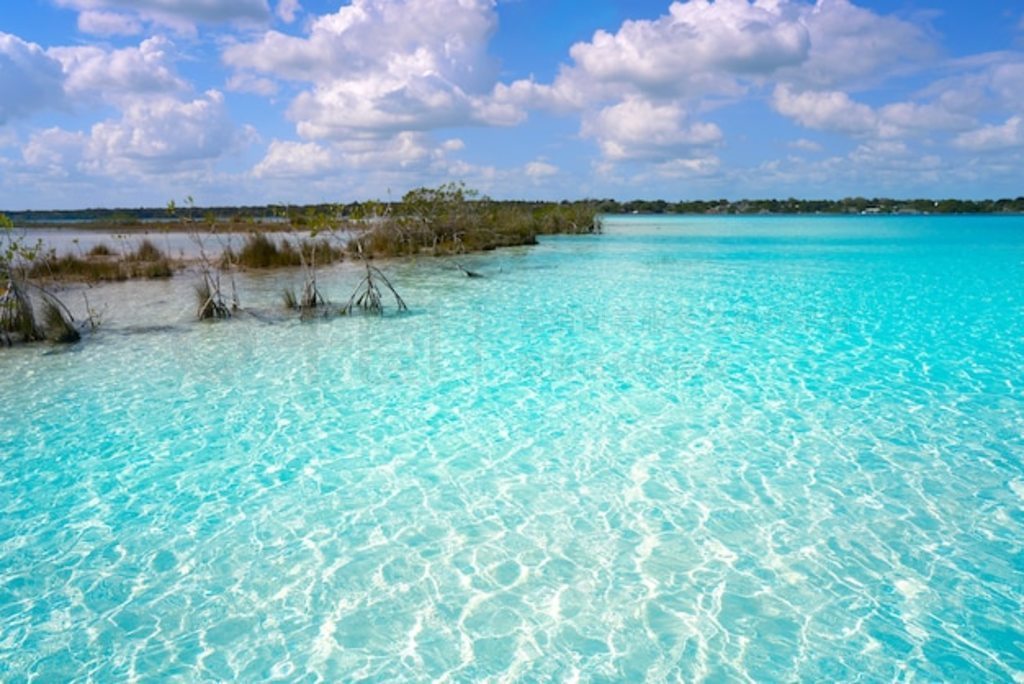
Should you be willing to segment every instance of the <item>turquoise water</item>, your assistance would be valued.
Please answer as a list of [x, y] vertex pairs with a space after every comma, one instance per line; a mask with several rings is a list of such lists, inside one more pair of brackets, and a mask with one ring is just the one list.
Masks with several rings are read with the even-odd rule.
[[[88, 290], [90, 304], [107, 308], [102, 329], [76, 348], [0, 350], [0, 681], [124, 680], [355, 681], [505, 679], [527, 681], [861, 680], [1024, 681], [1024, 218], [870, 218], [618, 219], [600, 236], [547, 238], [541, 244], [462, 260], [488, 277], [469, 280], [438, 259], [386, 266], [413, 310], [407, 316], [304, 323], [274, 319], [271, 310], [289, 274], [255, 275], [240, 282], [244, 304], [265, 309], [261, 317], [208, 326], [191, 322], [190, 278]], [[323, 275], [327, 293], [343, 301], [358, 274], [345, 264]]]

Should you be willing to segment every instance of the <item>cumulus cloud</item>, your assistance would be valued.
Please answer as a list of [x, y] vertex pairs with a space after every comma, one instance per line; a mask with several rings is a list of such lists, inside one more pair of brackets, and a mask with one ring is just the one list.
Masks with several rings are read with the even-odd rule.
[[218, 157], [238, 142], [234, 129], [227, 112], [221, 92], [211, 90], [192, 100], [181, 101], [171, 98], [156, 98], [137, 101], [127, 109], [120, 120], [103, 122], [92, 126], [88, 158], [115, 169], [122, 165], [135, 169], [154, 163], [168, 166]]
[[23, 159], [31, 166], [51, 176], [67, 176], [81, 158], [87, 139], [81, 132], [73, 132], [54, 127], [37, 132], [32, 135], [22, 151]]
[[776, 88], [773, 95], [772, 104], [779, 113], [792, 118], [808, 128], [821, 129], [857, 135], [863, 135], [876, 131], [879, 119], [871, 107], [854, 101], [845, 92], [833, 91], [816, 91], [796, 92], [788, 86], [783, 85]]
[[940, 103], [932, 102], [926, 103], [904, 102], [893, 103], [876, 109], [852, 99], [847, 93], [839, 91], [796, 91], [788, 85], [776, 86], [772, 99], [772, 106], [780, 113], [809, 128], [866, 137], [887, 138], [905, 137], [932, 132], [962, 130], [971, 126], [972, 121], [970, 117], [950, 111]]
[[363, 172], [421, 172], [428, 169], [442, 170], [450, 168], [448, 153], [461, 150], [461, 141], [451, 139], [435, 146], [427, 134], [416, 132], [404, 132], [387, 139], [353, 139], [337, 141], [304, 142], [273, 140], [265, 156], [252, 170], [253, 177], [262, 178], [312, 178], [356, 170]]
[[62, 183], [84, 183], [88, 177], [160, 176], [212, 168], [213, 163], [239, 148], [255, 136], [249, 127], [238, 128], [229, 117], [223, 94], [214, 90], [197, 95], [173, 67], [178, 57], [173, 43], [164, 37], [153, 37], [133, 46], [117, 49], [92, 45], [53, 47], [46, 49], [11, 35], [0, 33], [0, 90], [18, 97], [0, 98], [0, 124], [51, 107], [88, 116], [114, 109], [116, 113], [80, 130], [53, 127], [26, 131], [18, 162], [8, 158], [7, 165], [23, 184], [35, 183], [34, 179], [63, 179]]
[[[113, 24], [115, 15], [120, 17], [119, 22], [147, 21], [186, 30], [198, 24], [237, 23], [266, 23], [271, 15], [267, 0], [56, 0], [58, 5], [94, 15], [86, 23], [98, 21], [109, 26]], [[104, 13], [106, 17], [96, 18], [96, 13]]]
[[495, 100], [508, 106], [543, 107], [559, 111], [587, 108], [593, 101], [606, 101], [622, 94], [657, 99], [678, 99], [717, 95], [735, 96], [743, 93], [747, 81], [766, 78], [783, 68], [804, 63], [811, 48], [811, 37], [795, 3], [785, 0], [718, 0], [694, 0], [671, 3], [667, 14], [653, 20], [627, 20], [613, 33], [599, 29], [590, 40], [573, 45], [570, 50], [571, 64], [563, 66], [552, 84], [539, 84], [528, 78], [495, 88]]
[[226, 85], [227, 90], [234, 92], [248, 93], [266, 96], [268, 97], [276, 94], [279, 89], [278, 84], [273, 80], [242, 72], [230, 75]]
[[402, 132], [420, 131], [487, 120], [482, 96], [492, 85], [497, 68], [486, 52], [487, 43], [498, 22], [492, 0], [357, 0], [312, 22], [304, 38], [269, 30], [257, 42], [232, 45], [224, 51], [224, 62], [243, 73], [259, 73], [274, 78], [309, 83], [313, 86], [298, 95], [288, 110], [302, 138], [320, 140], [392, 136]]
[[882, 15], [858, 6], [847, 0], [819, 0], [813, 5], [804, 5], [780, 0], [780, 6], [788, 5], [798, 13], [809, 34], [810, 46], [805, 60], [791, 68], [781, 70], [778, 75], [780, 80], [818, 89], [842, 88], [877, 80], [912, 67], [929, 65], [938, 53], [935, 41], [923, 27], [891, 15]]
[[41, 109], [61, 106], [63, 102], [63, 71], [60, 62], [45, 52], [39, 45], [25, 41], [14, 35], [0, 32], [0, 94], [0, 126], [15, 118], [27, 116]]
[[71, 131], [53, 128], [33, 134], [23, 151], [24, 161], [31, 167], [66, 174], [72, 169], [84, 173], [104, 176], [141, 175], [180, 171], [218, 158], [244, 141], [229, 118], [221, 92], [210, 91], [189, 101], [163, 96], [141, 99], [127, 107], [120, 117], [99, 122], [87, 132]]
[[559, 167], [544, 161], [536, 160], [526, 164], [524, 168], [524, 173], [530, 178], [538, 180], [557, 175], [559, 171]]
[[270, 144], [264, 158], [253, 168], [252, 173], [256, 178], [264, 178], [311, 177], [332, 169], [336, 166], [336, 162], [327, 148], [315, 142], [297, 142], [274, 140]]
[[961, 134], [955, 138], [954, 145], [959, 148], [972, 151], [988, 151], [1019, 147], [1024, 145], [1024, 119], [1020, 116], [1013, 116], [1004, 123], [997, 125], [988, 125]]
[[716, 143], [722, 139], [722, 132], [715, 124], [703, 123], [688, 123], [686, 111], [679, 104], [657, 104], [638, 97], [631, 97], [618, 104], [606, 108], [584, 119], [582, 130], [584, 136], [596, 139], [605, 157], [613, 161], [636, 159], [667, 159], [680, 153], [685, 148]]
[[665, 179], [691, 178], [710, 175], [720, 171], [720, 161], [714, 154], [702, 157], [684, 158], [674, 159], [657, 164], [652, 167], [652, 173], [642, 175], [636, 179], [642, 182], [650, 177]]
[[976, 55], [951, 61], [946, 68], [954, 75], [937, 80], [920, 93], [921, 97], [926, 98], [948, 116], [956, 116], [962, 124], [958, 128], [963, 131], [979, 127], [978, 119], [983, 118], [991, 119], [992, 115], [1014, 116], [1024, 110], [1024, 53], [1008, 51]]
[[[926, 118], [939, 123], [943, 112], [908, 103], [883, 113], [856, 102], [839, 88], [898, 71], [934, 55], [934, 43], [925, 30], [906, 21], [855, 6], [848, 0], [732, 0], [672, 2], [663, 17], [625, 22], [615, 31], [600, 31], [569, 49], [570, 61], [550, 84], [529, 79], [495, 84], [496, 67], [487, 54], [487, 44], [498, 23], [493, 0], [356, 0], [335, 12], [312, 20], [301, 37], [269, 30], [256, 41], [227, 46], [222, 58], [235, 72], [228, 89], [271, 94], [275, 79], [311, 84], [294, 98], [287, 111], [300, 137], [311, 142], [382, 138], [469, 124], [514, 125], [522, 122], [533, 107], [581, 115], [581, 136], [594, 140], [606, 161], [708, 159], [694, 149], [720, 142], [724, 133], [715, 123], [704, 121], [707, 98], [736, 98], [753, 88], [775, 83], [775, 109], [809, 127], [860, 135], [890, 135]], [[276, 7], [289, 19], [292, 2], [283, 0]]]
[[278, 0], [276, 11], [277, 17], [286, 23], [291, 23], [295, 21], [296, 16], [301, 10], [301, 6], [298, 0]]
[[155, 37], [141, 42], [139, 46], [115, 50], [108, 50], [93, 46], [60, 47], [48, 49], [48, 54], [59, 61], [65, 75], [64, 90], [73, 101], [91, 100], [101, 100], [113, 103], [123, 103], [138, 97], [186, 90], [187, 85], [174, 71], [171, 65], [173, 45], [167, 38]]
[[[683, 128], [679, 122], [705, 110], [710, 98], [738, 98], [751, 90], [774, 84], [776, 109], [807, 126], [861, 135], [880, 130], [884, 118], [867, 106], [856, 103], [842, 89], [924, 64], [936, 53], [933, 38], [922, 28], [896, 17], [877, 14], [845, 0], [820, 0], [813, 4], [797, 0], [692, 0], [672, 3], [666, 14], [652, 20], [625, 21], [615, 32], [598, 30], [591, 39], [570, 48], [571, 63], [563, 66], [550, 85], [526, 79], [495, 87], [491, 106], [504, 107], [507, 116], [532, 108], [546, 108], [557, 112], [578, 111], [583, 112], [582, 134], [596, 140], [606, 159], [648, 158], [685, 153], [684, 147], [717, 141], [723, 134], [712, 122]], [[623, 119], [628, 111], [640, 123], [632, 124]], [[891, 111], [894, 120], [908, 109]]]
[[671, 3], [667, 14], [653, 20], [626, 21], [614, 34], [599, 29], [590, 41], [577, 43], [569, 50], [573, 63], [564, 67], [550, 87], [525, 81], [512, 84], [500, 93], [505, 100], [554, 105], [583, 104], [593, 97], [605, 97], [624, 88], [630, 93], [654, 97], [691, 97], [741, 94], [750, 85], [769, 79], [818, 89], [847, 85], [868, 77], [877, 77], [901, 70], [911, 64], [922, 64], [935, 55], [935, 44], [921, 27], [894, 17], [880, 15], [854, 5], [847, 0], [820, 0], [815, 5], [793, 0], [694, 0]]
[[570, 51], [576, 70], [601, 83], [628, 83], [656, 93], [697, 94], [722, 88], [716, 77], [735, 75], [767, 75], [782, 67], [803, 63], [810, 47], [810, 36], [799, 15], [784, 2], [749, 2], [745, 0], [694, 0], [686, 3], [672, 2], [667, 15], [652, 21], [626, 21], [614, 35], [604, 31], [597, 31], [591, 41], [574, 45]]
[[141, 33], [142, 29], [141, 23], [133, 17], [128, 15], [112, 12], [88, 10], [80, 13], [77, 22], [78, 29], [84, 33], [101, 36], [134, 35]]

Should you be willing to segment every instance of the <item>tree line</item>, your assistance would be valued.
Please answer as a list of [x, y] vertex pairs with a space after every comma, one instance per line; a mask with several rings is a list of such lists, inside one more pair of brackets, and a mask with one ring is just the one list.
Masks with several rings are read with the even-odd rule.
[[[907, 199], [850, 197], [839, 199], [722, 199], [677, 201], [637, 199], [626, 201], [593, 198], [561, 201], [497, 200], [480, 196], [464, 188], [458, 204], [483, 207], [493, 212], [506, 212], [557, 215], [571, 208], [603, 214], [722, 214], [745, 215], [768, 214], [1024, 214], [1024, 197], [996, 199]], [[448, 184], [437, 188], [421, 188], [408, 192], [402, 200], [390, 202], [362, 202], [306, 204], [302, 205], [277, 204], [242, 206], [210, 206], [193, 208], [196, 217], [205, 221], [246, 225], [286, 221], [295, 227], [303, 227], [315, 217], [328, 213], [345, 218], [365, 216], [369, 209], [400, 215], [407, 213], [410, 204], [422, 203], [425, 193], [455, 193], [460, 184]], [[169, 220], [167, 208], [137, 208], [11, 211], [2, 212], [18, 225], [75, 222], [93, 223], [116, 227], [130, 227]]]

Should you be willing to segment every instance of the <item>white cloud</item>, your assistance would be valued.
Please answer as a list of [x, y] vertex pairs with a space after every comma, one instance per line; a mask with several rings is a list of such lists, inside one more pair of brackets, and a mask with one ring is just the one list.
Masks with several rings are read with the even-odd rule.
[[284, 23], [291, 23], [295, 21], [296, 15], [302, 10], [299, 0], [278, 0], [276, 8], [276, 14]]
[[22, 151], [23, 158], [27, 164], [49, 175], [56, 176], [67, 176], [77, 163], [81, 160], [82, 152], [86, 144], [86, 136], [79, 132], [71, 132], [56, 128], [51, 128], [34, 133]]
[[652, 174], [645, 174], [636, 179], [642, 183], [650, 175], [664, 179], [690, 178], [714, 174], [720, 170], [720, 161], [714, 154], [704, 157], [684, 158], [674, 159], [654, 165]]
[[72, 170], [96, 176], [151, 175], [176, 172], [205, 164], [238, 147], [244, 140], [228, 117], [222, 94], [216, 91], [209, 91], [198, 98], [183, 101], [164, 96], [142, 98], [128, 106], [119, 118], [106, 120], [92, 126], [87, 133], [52, 128], [33, 134], [22, 152], [26, 164], [38, 170], [66, 173]]
[[257, 42], [232, 45], [224, 51], [224, 61], [235, 69], [313, 85], [294, 100], [288, 112], [302, 138], [321, 140], [392, 136], [402, 132], [421, 131], [488, 120], [484, 91], [491, 88], [496, 69], [486, 52], [487, 43], [498, 22], [492, 0], [356, 0], [335, 12], [312, 21], [306, 37], [296, 37], [273, 31], [266, 32]]
[[372, 138], [317, 142], [272, 141], [265, 156], [252, 170], [252, 175], [258, 178], [312, 178], [320, 176], [336, 175], [357, 170], [361, 172], [392, 172], [399, 171], [416, 174], [428, 169], [443, 170], [449, 168], [448, 153], [462, 149], [461, 141], [449, 140], [435, 146], [426, 133], [404, 132], [385, 140]]
[[267, 0], [56, 0], [58, 5], [85, 13], [116, 12], [129, 21], [148, 21], [182, 30], [191, 30], [196, 24], [239, 23], [266, 23], [270, 18], [270, 11]]
[[27, 42], [14, 35], [0, 32], [0, 126], [12, 119], [27, 116], [41, 109], [61, 106], [63, 102], [63, 76], [60, 62], [49, 55], [37, 44]]
[[496, 86], [490, 106], [503, 109], [509, 120], [529, 108], [583, 112], [582, 134], [596, 140], [607, 160], [665, 158], [684, 153], [681, 145], [714, 142], [722, 137], [722, 131], [710, 123], [684, 128], [680, 121], [706, 109], [715, 99], [731, 99], [775, 83], [775, 108], [807, 126], [858, 135], [884, 134], [910, 127], [915, 113], [926, 114], [936, 125], [943, 112], [903, 107], [881, 114], [855, 101], [839, 88], [857, 85], [923, 65], [935, 54], [934, 42], [926, 30], [909, 22], [855, 6], [847, 0], [820, 0], [812, 4], [798, 0], [694, 0], [671, 3], [667, 13], [653, 20], [626, 21], [615, 32], [597, 31], [591, 40], [575, 44], [570, 50], [571, 64], [563, 66], [550, 85], [527, 79]]
[[876, 131], [878, 126], [878, 117], [869, 106], [855, 102], [845, 93], [837, 91], [816, 91], [794, 92], [789, 86], [778, 86], [773, 93], [772, 104], [779, 113], [792, 118], [808, 128], [829, 130], [858, 135], [865, 135]]
[[789, 146], [796, 149], [808, 152], [819, 152], [823, 150], [823, 146], [819, 143], [805, 138], [800, 138], [789, 143]]
[[144, 169], [155, 170], [217, 158], [237, 144], [238, 138], [234, 127], [229, 119], [222, 93], [212, 90], [188, 102], [165, 97], [141, 100], [131, 105], [120, 120], [97, 123], [91, 131], [87, 157], [98, 167], [113, 171], [123, 168], [130, 170]]
[[1015, 59], [1010, 59], [994, 65], [989, 74], [989, 84], [992, 91], [1004, 106], [1019, 108], [1024, 108], [1024, 59], [1022, 55], [1018, 54]]
[[174, 45], [166, 38], [154, 37], [143, 41], [139, 46], [115, 50], [106, 50], [93, 46], [51, 48], [47, 53], [61, 63], [65, 76], [64, 90], [72, 101], [102, 100], [113, 103], [125, 103], [141, 96], [184, 91], [187, 87], [186, 83], [175, 74], [170, 64]]
[[524, 173], [529, 177], [537, 180], [551, 177], [557, 175], [559, 171], [558, 167], [552, 164], [540, 160], [536, 160], [526, 164], [524, 168]]
[[1024, 145], [1024, 119], [1016, 114], [1001, 125], [988, 125], [961, 134], [955, 138], [954, 145], [959, 148], [972, 151], [983, 151], [1000, 150], [1017, 147]]
[[35, 179], [57, 180], [80, 188], [97, 178], [139, 176], [164, 178], [169, 174], [190, 173], [198, 169], [211, 169], [213, 163], [241, 147], [252, 134], [251, 128], [237, 128], [229, 118], [223, 95], [216, 91], [190, 96], [191, 86], [175, 72], [173, 62], [176, 56], [172, 42], [159, 36], [142, 41], [138, 46], [116, 49], [93, 46], [55, 47], [46, 50], [6, 34], [0, 34], [0, 89], [6, 93], [19, 93], [17, 98], [0, 99], [0, 122], [47, 107], [84, 111], [112, 106], [118, 113], [79, 131], [53, 127], [28, 132], [19, 162], [7, 162], [21, 184], [34, 187]]
[[784, 70], [779, 75], [780, 80], [818, 89], [846, 87], [880, 79], [913, 66], [930, 65], [938, 52], [933, 39], [922, 27], [892, 15], [881, 15], [845, 0], [819, 0], [813, 5], [801, 5], [785, 0], [780, 0], [780, 4], [789, 6], [797, 11], [810, 36], [810, 49], [806, 60], [793, 68]]
[[141, 33], [142, 29], [141, 23], [132, 16], [114, 12], [94, 11], [81, 11], [77, 21], [78, 29], [84, 33], [101, 36], [134, 35]]
[[787, 194], [805, 197], [824, 196], [830, 197], [858, 195], [865, 196], [927, 196], [941, 191], [957, 178], [958, 168], [934, 154], [922, 154], [912, 146], [899, 141], [869, 141], [858, 145], [847, 155], [830, 155], [820, 159], [810, 160], [800, 157], [769, 161], [747, 170], [733, 170], [733, 183], [747, 188], [750, 195], [780, 195]]
[[507, 106], [542, 107], [558, 111], [588, 108], [593, 102], [606, 102], [624, 95], [666, 100], [718, 95], [733, 96], [743, 94], [746, 82], [763, 79], [783, 68], [804, 63], [810, 50], [810, 35], [795, 5], [788, 0], [721, 0], [717, 1], [672, 2], [666, 14], [654, 20], [626, 20], [615, 33], [598, 30], [589, 41], [576, 43], [569, 49], [573, 64], [564, 66], [550, 86], [527, 79], [496, 87], [493, 99]]
[[234, 92], [249, 93], [266, 96], [267, 97], [275, 95], [278, 91], [278, 85], [275, 81], [244, 72], [240, 72], [231, 75], [228, 80], [226, 86], [227, 90]]
[[352, 169], [376, 169], [380, 170], [397, 169], [419, 169], [433, 162], [443, 160], [445, 150], [433, 146], [427, 134], [412, 132], [403, 132], [386, 141], [367, 139], [356, 139], [339, 142], [335, 144], [345, 167]]
[[802, 63], [811, 45], [807, 29], [785, 2], [759, 2], [752, 4], [744, 0], [726, 0], [713, 3], [708, 0], [694, 0], [686, 3], [672, 2], [668, 14], [652, 21], [626, 21], [615, 35], [598, 30], [590, 42], [574, 44], [570, 52], [578, 70], [590, 78], [605, 83], [623, 83], [638, 86], [650, 92], [691, 94], [718, 90], [720, 86], [709, 76], [733, 74], [767, 75], [782, 67]]
[[674, 157], [687, 147], [712, 144], [721, 140], [722, 132], [716, 125], [708, 123], [688, 123], [685, 110], [677, 104], [658, 104], [636, 97], [631, 97], [618, 104], [606, 108], [584, 119], [582, 130], [583, 136], [596, 138], [605, 157], [612, 161], [635, 159], [649, 159], [662, 160]]
[[917, 103], [913, 102], [897, 102], [876, 109], [852, 99], [847, 93], [839, 91], [795, 91], [789, 86], [781, 85], [776, 87], [772, 99], [772, 105], [779, 113], [791, 118], [807, 128], [841, 133], [859, 137], [871, 137], [889, 139], [945, 131], [955, 131], [967, 129], [973, 124], [971, 117], [951, 111], [940, 102]]
[[590, 41], [575, 44], [570, 51], [573, 63], [563, 68], [550, 87], [523, 80], [504, 87], [496, 93], [503, 101], [556, 107], [571, 104], [582, 108], [595, 98], [606, 99], [622, 92], [656, 98], [740, 95], [751, 85], [770, 80], [800, 84], [802, 89], [835, 87], [885, 75], [928, 60], [936, 54], [933, 42], [922, 28], [894, 17], [880, 15], [842, 0], [820, 0], [813, 5], [793, 0], [695, 0], [671, 3], [667, 14], [653, 20], [625, 21], [615, 34], [598, 30]]
[[306, 143], [275, 140], [272, 141], [264, 158], [253, 168], [252, 173], [256, 178], [310, 177], [333, 169], [337, 165], [328, 149], [317, 143]]
[[962, 130], [972, 125], [972, 118], [950, 110], [940, 102], [925, 103], [899, 102], [881, 107], [878, 112], [883, 129], [881, 132], [890, 136], [905, 135], [915, 132], [926, 132], [956, 130]]

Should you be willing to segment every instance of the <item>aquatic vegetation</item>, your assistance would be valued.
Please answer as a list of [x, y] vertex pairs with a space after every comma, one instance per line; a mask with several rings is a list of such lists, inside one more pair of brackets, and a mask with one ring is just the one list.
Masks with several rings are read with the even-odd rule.
[[35, 246], [26, 245], [23, 240], [14, 234], [12, 222], [4, 215], [0, 213], [0, 289], [0, 341], [9, 346], [15, 341], [35, 341], [41, 339], [41, 334], [36, 324], [32, 302], [27, 293], [25, 279], [24, 266], [34, 258], [39, 248], [38, 242]]
[[174, 272], [171, 262], [166, 259], [161, 259], [156, 261], [142, 263], [134, 268], [131, 272], [130, 277], [139, 277], [149, 279], [155, 279], [168, 278], [173, 276]]
[[173, 262], [147, 240], [139, 249], [131, 253], [124, 259], [117, 259], [110, 256], [90, 254], [84, 258], [72, 254], [58, 255], [54, 250], [50, 250], [36, 257], [28, 268], [28, 277], [38, 280], [96, 282], [114, 282], [137, 278], [156, 279], [173, 277], [174, 271]]
[[[382, 269], [369, 265], [372, 259], [382, 257], [461, 254], [536, 243], [538, 234], [593, 232], [596, 228], [596, 202], [554, 203], [495, 202], [460, 183], [450, 183], [433, 188], [419, 188], [406, 193], [400, 202], [370, 202], [350, 205], [328, 204], [301, 208], [281, 207], [274, 209], [275, 216], [268, 224], [273, 230], [301, 226], [311, 237], [280, 239], [254, 228], [237, 245], [238, 234], [223, 228], [221, 216], [231, 217], [227, 221], [254, 220], [231, 211], [198, 210], [192, 197], [188, 197], [181, 208], [172, 200], [165, 211], [171, 226], [183, 226], [198, 247], [199, 282], [195, 287], [196, 315], [199, 320], [226, 319], [241, 308], [235, 274], [243, 269], [302, 268], [302, 286], [286, 290], [281, 297], [286, 309], [299, 311], [304, 318], [335, 313], [318, 284], [318, 269], [353, 254], [363, 260], [365, 273], [340, 313], [349, 314], [357, 310], [383, 315], [386, 300], [393, 300], [398, 312], [408, 308]], [[119, 253], [103, 242], [83, 253], [58, 255], [55, 250], [18, 253], [25, 282], [68, 281], [93, 283], [173, 277], [175, 270], [195, 265], [185, 261], [175, 262], [147, 236], [133, 246], [129, 235], [119, 234], [122, 245]], [[35, 339], [57, 330], [51, 337], [64, 338], [56, 312], [46, 308], [42, 333], [32, 318], [32, 305], [23, 306], [13, 286], [5, 289], [9, 309], [5, 325], [20, 338]], [[155, 225], [144, 209], [132, 215], [147, 218], [147, 229]], [[115, 214], [103, 214], [106, 221], [122, 218]], [[457, 266], [470, 278], [480, 275]]]
[[306, 278], [300, 295], [296, 295], [294, 288], [289, 287], [282, 290], [282, 303], [287, 310], [300, 311], [302, 318], [311, 318], [319, 309], [325, 316], [329, 314], [328, 302], [321, 292], [317, 283], [315, 274]]
[[407, 311], [408, 307], [390, 281], [379, 268], [372, 265], [368, 261], [364, 261], [365, 269], [365, 274], [353, 292], [348, 301], [341, 311], [344, 315], [349, 315], [357, 308], [364, 312], [380, 315], [384, 315], [384, 296], [381, 286], [391, 293], [398, 311]]
[[294, 288], [287, 287], [282, 290], [282, 302], [286, 310], [297, 310], [299, 307], [298, 299], [296, 294]]
[[165, 255], [149, 238], [144, 238], [139, 244], [136, 249], [125, 256], [126, 260], [132, 262], [156, 262], [168, 259]]
[[28, 277], [39, 280], [97, 282], [123, 281], [128, 279], [133, 269], [129, 264], [108, 258], [83, 258], [69, 254], [58, 256], [54, 250], [50, 250], [33, 261], [28, 268]]
[[73, 319], [67, 308], [55, 298], [49, 295], [44, 295], [42, 308], [43, 318], [43, 329], [45, 338], [50, 342], [62, 344], [74, 343], [80, 340], [81, 336], [73, 324]]
[[194, 288], [197, 307], [197, 318], [201, 321], [205, 320], [226, 319], [232, 317], [232, 307], [229, 307], [221, 291], [219, 279], [219, 275], [215, 275], [204, 271], [203, 278]]
[[349, 250], [354, 253], [361, 249], [369, 258], [426, 254], [439, 256], [491, 250], [503, 247], [537, 244], [537, 235], [561, 233], [583, 233], [596, 232], [597, 203], [588, 201], [556, 204], [549, 203], [501, 202], [484, 197], [460, 183], [450, 183], [436, 188], [420, 188], [410, 191], [396, 204], [367, 203], [348, 212], [352, 228], [361, 231], [358, 249], [355, 242], [349, 241]]
[[194, 287], [197, 307], [197, 317], [200, 321], [207, 320], [226, 319], [231, 317], [233, 312], [240, 308], [236, 285], [233, 276], [231, 276], [232, 302], [229, 306], [222, 290], [221, 283], [222, 274], [220, 269], [216, 267], [203, 250], [201, 266], [201, 281]]
[[265, 234], [256, 232], [248, 235], [237, 253], [232, 250], [225, 250], [225, 259], [236, 266], [257, 269], [297, 267], [302, 266], [304, 261], [315, 261], [325, 264], [342, 260], [345, 252], [340, 248], [332, 245], [325, 239], [314, 240], [302, 239], [293, 244], [291, 240], [283, 239], [279, 244]]
[[[277, 265], [298, 265], [296, 260], [291, 259], [293, 255], [289, 245], [280, 251], [274, 242], [265, 235], [256, 233], [248, 235], [237, 255], [232, 251], [225, 251], [225, 259], [242, 266], [250, 268], [267, 268]], [[280, 264], [283, 260], [286, 264]]]
[[0, 339], [5, 345], [10, 346], [16, 341], [28, 342], [40, 340], [44, 338], [37, 326], [32, 303], [26, 291], [17, 278], [9, 275], [5, 288], [0, 294]]
[[173, 276], [174, 271], [171, 261], [168, 256], [149, 239], [145, 238], [140, 243], [135, 250], [125, 256], [127, 278], [146, 278], [150, 279], [167, 278]]
[[[28, 280], [28, 267], [39, 253], [39, 244], [27, 246], [13, 232], [13, 224], [4, 216], [0, 214], [0, 283], [3, 288], [0, 292], [0, 340], [9, 347], [14, 341], [29, 342], [46, 339], [56, 343], [74, 342], [80, 340], [80, 334], [73, 324], [74, 319], [67, 307], [57, 297]], [[29, 295], [29, 288], [35, 288], [42, 297], [42, 327], [37, 322], [33, 299]]]

